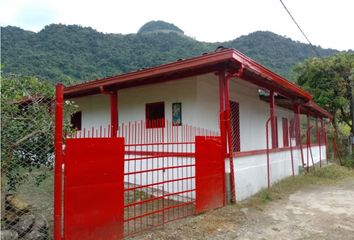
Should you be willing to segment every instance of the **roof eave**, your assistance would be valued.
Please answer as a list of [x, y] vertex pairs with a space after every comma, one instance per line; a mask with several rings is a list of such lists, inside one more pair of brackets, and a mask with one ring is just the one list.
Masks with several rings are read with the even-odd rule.
[[308, 100], [312, 100], [312, 95], [299, 87], [295, 84], [285, 79], [279, 75], [275, 73], [258, 63], [254, 61], [240, 52], [236, 50], [232, 50], [234, 51], [233, 56], [234, 59], [239, 62], [245, 67], [265, 77], [265, 78], [272, 79], [272, 81], [286, 89], [287, 89], [294, 93], [300, 97], [302, 97]]
[[[234, 49], [225, 50], [192, 58], [141, 70], [120, 75], [83, 83], [67, 87], [64, 88], [64, 98], [70, 98], [80, 96], [90, 95], [99, 93], [99, 88], [103, 89], [116, 87], [118, 89], [124, 85], [124, 87], [135, 86], [139, 84], [148, 84], [150, 80], [154, 81], [154, 78], [164, 78], [164, 81], [171, 80], [171, 75], [184, 71], [185, 72], [198, 68], [207, 68], [213, 65], [230, 62], [237, 68], [241, 65], [259, 75], [263, 79], [269, 83], [273, 84], [273, 87], [280, 89], [295, 97], [302, 98], [305, 102], [311, 100], [312, 96], [304, 90], [261, 65]], [[214, 70], [210, 67], [210, 71]]]
[[165, 74], [171, 74], [188, 69], [202, 68], [211, 65], [223, 62], [226, 62], [231, 60], [233, 56], [233, 50], [226, 50], [211, 54], [207, 54], [200, 56], [188, 59], [162, 65], [155, 67], [149, 68], [128, 73], [87, 82], [78, 84], [77, 85], [69, 86], [64, 88], [64, 97], [72, 96], [76, 93], [83, 92], [87, 91], [88, 93], [94, 89], [109, 87], [109, 86], [122, 84], [124, 83], [136, 81], [147, 78], [152, 79], [155, 77], [162, 76]]

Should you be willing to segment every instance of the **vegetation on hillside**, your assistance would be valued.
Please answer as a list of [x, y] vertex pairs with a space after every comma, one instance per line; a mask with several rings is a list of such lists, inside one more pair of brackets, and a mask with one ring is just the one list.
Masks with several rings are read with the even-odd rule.
[[[52, 24], [37, 33], [26, 31], [16, 27], [2, 27], [1, 31], [3, 72], [35, 76], [51, 80], [53, 82], [61, 82], [71, 80], [81, 81], [99, 78], [136, 70], [199, 55], [213, 50], [220, 45], [231, 48], [235, 48], [274, 71], [290, 79], [290, 70], [294, 65], [314, 56], [313, 50], [306, 44], [293, 41], [270, 32], [257, 32], [241, 37], [229, 42], [211, 43], [197, 41], [182, 34], [182, 30], [171, 24], [158, 21], [147, 23], [138, 32], [151, 32], [147, 34], [106, 34], [98, 32], [92, 28], [73, 25]], [[321, 55], [332, 55], [338, 51], [333, 50], [317, 48]], [[168, 30], [170, 31], [155, 31], [160, 29]]]
[[173, 24], [162, 21], [158, 20], [160, 21], [151, 21], [145, 24], [138, 30], [138, 34], [149, 33], [155, 32], [158, 31], [162, 31], [166, 32], [171, 31], [177, 32], [183, 34], [184, 32], [179, 28]]
[[[297, 41], [293, 41], [289, 38], [278, 35], [268, 31], [258, 31], [245, 36], [242, 36], [230, 42], [224, 43], [224, 46], [237, 49], [253, 59], [269, 68], [275, 72], [293, 81], [293, 76], [291, 70], [293, 66], [304, 61], [306, 59], [311, 58], [316, 56], [312, 47], [308, 44], [302, 43]], [[320, 47], [315, 47], [317, 52], [322, 56], [329, 56], [339, 52], [332, 49], [323, 49]]]

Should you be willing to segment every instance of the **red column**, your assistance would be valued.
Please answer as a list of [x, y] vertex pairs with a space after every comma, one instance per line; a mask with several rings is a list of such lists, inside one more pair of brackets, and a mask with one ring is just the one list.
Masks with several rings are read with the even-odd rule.
[[118, 96], [117, 91], [114, 91], [110, 93], [110, 102], [111, 126], [111, 137], [117, 137], [118, 123]]
[[58, 240], [62, 239], [61, 233], [62, 229], [62, 173], [63, 153], [62, 149], [63, 143], [63, 92], [64, 86], [61, 84], [56, 84], [56, 97], [55, 102], [56, 100], [55, 115], [55, 145], [54, 143], [55, 150], [54, 183], [54, 229], [53, 236], [54, 240]]
[[310, 155], [309, 157], [310, 151], [309, 153], [310, 149], [309, 148], [311, 147], [311, 143], [310, 128], [310, 113], [308, 110], [306, 115], [307, 117], [307, 129], [306, 134], [307, 150], [307, 164], [306, 169], [307, 167], [307, 172], [309, 172], [309, 159]]
[[316, 133], [317, 143], [319, 147], [319, 152], [320, 168], [322, 165], [322, 158], [321, 153], [322, 155], [321, 151], [322, 153], [321, 148], [321, 142], [320, 137], [321, 135], [319, 130], [318, 121], [318, 117], [316, 117]]
[[[226, 140], [225, 121], [225, 106], [224, 93], [225, 75], [225, 71], [223, 70], [221, 71], [220, 71], [218, 76], [219, 78], [219, 115], [220, 133], [222, 146], [223, 154], [223, 160], [225, 163], [225, 158], [227, 151], [226, 144]], [[224, 200], [224, 205], [226, 205], [226, 191], [225, 186], [224, 184], [223, 194], [224, 192], [224, 197], [223, 202]], [[222, 173], [224, 177], [225, 179], [225, 172]]]
[[227, 138], [228, 151], [229, 155], [230, 167], [230, 179], [231, 185], [230, 183], [231, 191], [231, 202], [234, 203], [236, 202], [235, 184], [234, 169], [233, 158], [232, 137], [231, 131], [230, 114], [229, 90], [229, 79], [227, 76], [225, 79], [224, 91], [225, 93], [225, 99], [224, 97], [225, 103], [225, 117], [226, 123], [225, 121], [226, 126], [225, 126]]
[[314, 143], [318, 143], [319, 141], [319, 136], [318, 121], [318, 117], [316, 116], [315, 120], [315, 124], [316, 138], [316, 142]]
[[270, 109], [271, 127], [272, 144], [272, 148], [277, 148], [277, 146], [276, 141], [277, 143], [276, 134], [276, 129], [275, 112], [275, 106], [274, 91], [271, 90], [270, 93]]
[[[320, 122], [321, 126], [320, 142], [322, 139], [325, 146], [326, 154], [325, 159], [328, 159], [328, 152], [327, 148], [328, 150], [327, 137], [326, 135], [324, 123], [322, 117]], [[321, 143], [322, 145], [322, 142]]]
[[324, 122], [324, 136], [326, 152], [326, 160], [328, 165], [329, 155], [329, 151], [328, 147], [329, 149], [328, 145], [329, 147], [328, 142], [328, 137], [327, 132], [326, 125]]
[[296, 145], [299, 146], [301, 155], [302, 166], [304, 166], [304, 160], [302, 144], [301, 135], [301, 131], [300, 114], [300, 106], [299, 104], [295, 104], [294, 107], [295, 120], [294, 123], [296, 138]]
[[219, 112], [220, 130], [220, 134], [221, 138], [225, 153], [225, 157], [227, 152], [226, 147], [226, 141], [225, 122], [225, 99], [224, 101], [225, 94], [224, 90], [225, 80], [225, 73], [224, 71], [220, 71], [219, 74]]
[[[336, 125], [334, 125], [334, 121], [333, 119], [332, 125], [334, 129], [333, 141], [332, 145], [333, 143], [333, 159], [339, 158], [338, 157], [338, 153], [337, 144], [336, 140], [337, 142], [337, 130], [334, 126]], [[328, 159], [328, 156], [327, 157]]]

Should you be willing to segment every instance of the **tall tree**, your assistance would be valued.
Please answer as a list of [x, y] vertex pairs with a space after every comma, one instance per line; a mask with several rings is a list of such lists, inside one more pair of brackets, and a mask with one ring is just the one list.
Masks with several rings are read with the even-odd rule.
[[351, 52], [343, 52], [333, 56], [324, 58], [315, 58], [307, 60], [303, 63], [296, 66], [294, 69], [296, 76], [296, 80], [298, 84], [313, 94], [315, 103], [316, 102], [330, 112], [334, 117], [334, 122], [335, 128], [337, 123], [342, 123], [346, 124], [350, 127], [352, 136], [354, 133], [354, 128], [353, 124], [354, 112], [353, 113], [354, 105], [354, 54]]

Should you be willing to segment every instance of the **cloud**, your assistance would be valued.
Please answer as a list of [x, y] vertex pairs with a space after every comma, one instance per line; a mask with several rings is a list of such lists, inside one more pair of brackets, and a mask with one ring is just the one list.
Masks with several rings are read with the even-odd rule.
[[56, 22], [58, 13], [54, 5], [53, 5], [48, 1], [11, 1], [5, 1], [1, 4], [1, 8], [4, 9], [7, 14], [4, 14], [0, 19], [1, 25], [12, 25], [19, 26], [22, 28], [34, 31], [38, 31], [46, 25], [51, 23]]

